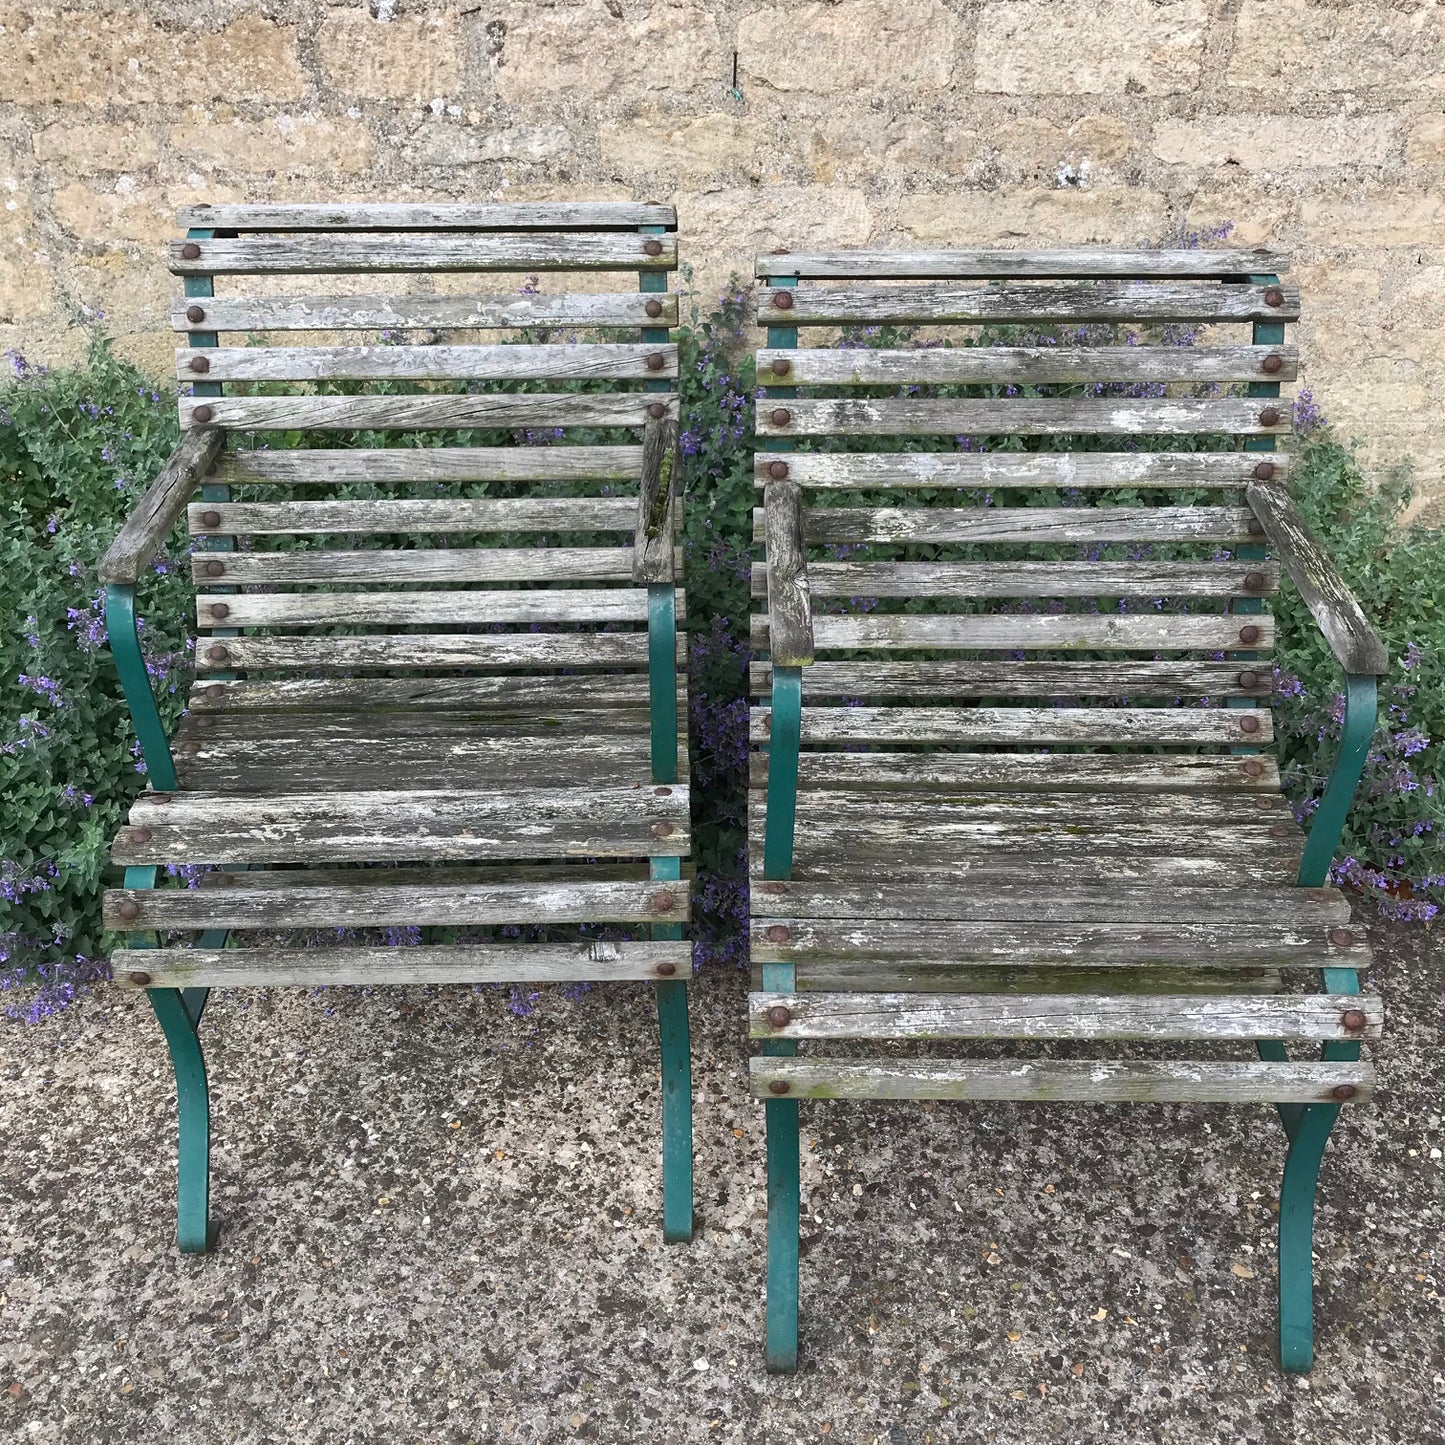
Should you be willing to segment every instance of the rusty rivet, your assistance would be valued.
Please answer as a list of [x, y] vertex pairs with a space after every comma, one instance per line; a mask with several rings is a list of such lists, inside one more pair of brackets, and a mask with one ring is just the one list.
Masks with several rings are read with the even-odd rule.
[[1264, 530], [1263, 524], [1255, 517], [1250, 517], [1247, 522], [1247, 532], [1253, 536], [1258, 536], [1263, 534]]
[[656, 971], [659, 975], [668, 976], [675, 974], [676, 970], [676, 964], [671, 961], [659, 963], [656, 967]]
[[205, 575], [209, 577], [221, 577], [224, 573], [224, 565], [221, 561], [212, 560], [205, 563], [203, 569]]
[[1284, 304], [1284, 295], [1281, 289], [1274, 287], [1269, 287], [1264, 294], [1265, 304], [1276, 309]]
[[1337, 927], [1329, 930], [1328, 936], [1329, 942], [1339, 947], [1353, 946], [1356, 941], [1354, 933], [1349, 928]]
[[1267, 580], [1265, 574], [1258, 571], [1251, 571], [1244, 576], [1244, 588], [1249, 591], [1259, 591], [1265, 588]]
[[783, 427], [787, 426], [791, 420], [791, 413], [785, 408], [775, 408], [770, 415], [770, 421], [774, 426]]
[[1241, 731], [1247, 734], [1253, 734], [1259, 731], [1260, 725], [1259, 719], [1251, 715], [1246, 715], [1240, 719], [1240, 725]]
[[1283, 368], [1283, 359], [1278, 354], [1270, 354], [1264, 358], [1261, 364], [1261, 369], [1268, 374], [1276, 374]]
[[768, 466], [768, 474], [771, 479], [780, 480], [787, 478], [789, 474], [789, 466], [786, 462], [774, 461]]
[[658, 420], [662, 419], [666, 414], [666, 406], [662, 403], [658, 402], [654, 402], [647, 407], [647, 414], [651, 419]]
[[776, 358], [771, 362], [770, 369], [773, 375], [780, 377], [786, 376], [790, 373], [792, 368], [791, 361], [785, 358]]
[[211, 604], [209, 610], [212, 617], [219, 619], [225, 619], [229, 614], [230, 610], [229, 605], [223, 602]]
[[646, 365], [648, 370], [655, 371], [660, 371], [666, 366], [666, 360], [663, 354], [659, 353], [650, 353], [646, 359]]
[[139, 903], [132, 899], [124, 899], [116, 906], [116, 912], [119, 917], [125, 920], [134, 920], [140, 915], [141, 909]]
[[654, 795], [664, 797], [673, 795], [671, 787], [662, 786], [654, 789]]
[[1266, 407], [1260, 411], [1258, 419], [1260, 425], [1266, 427], [1272, 427], [1278, 424], [1280, 417], [1279, 409], [1272, 407]]
[[1331, 1091], [1331, 1095], [1336, 1101], [1345, 1102], [1355, 1097], [1357, 1090], [1356, 1086], [1351, 1084], [1341, 1084], [1334, 1087]]
[[130, 830], [130, 841], [139, 844], [144, 844], [150, 842], [152, 838], [152, 833], [150, 829], [145, 827], [137, 827]]
[[784, 1080], [772, 1080], [768, 1086], [769, 1092], [775, 1095], [780, 1095], [787, 1094], [790, 1090], [790, 1084]]
[[192, 415], [193, 420], [198, 423], [203, 424], [210, 422], [214, 415], [214, 410], [211, 406], [203, 404], [194, 408]]
[[645, 241], [643, 247], [644, 253], [652, 258], [658, 256], [662, 253], [663, 247], [661, 241], [654, 238]]
[[190, 260], [195, 260], [200, 258], [201, 254], [201, 247], [194, 242], [187, 242], [181, 246], [180, 254], [183, 259]]
[[1246, 690], [1251, 690], [1257, 687], [1259, 681], [1258, 674], [1252, 671], [1246, 670], [1238, 674], [1237, 681], [1239, 688]]
[[784, 1028], [791, 1022], [792, 1016], [791, 1010], [783, 1005], [774, 1005], [767, 1010], [767, 1021], [773, 1028]]
[[214, 528], [219, 526], [221, 522], [221, 514], [215, 510], [208, 510], [200, 514], [200, 522], [202, 526], [209, 528]]
[[1254, 804], [1257, 811], [1270, 811], [1274, 808], [1274, 803], [1272, 799], [1264, 796], [1255, 797]]
[[1356, 1009], [1348, 1009], [1342, 1014], [1341, 1021], [1344, 1028], [1349, 1031], [1359, 1031], [1366, 1027], [1367, 1020], [1363, 1011]]
[[188, 364], [190, 370], [197, 373], [205, 373], [209, 372], [211, 365], [210, 360], [204, 356], [196, 356], [191, 359]]
[[653, 824], [650, 830], [653, 836], [660, 838], [665, 838], [671, 836], [676, 830], [675, 826], [669, 822], [662, 821]]
[[1248, 759], [1243, 764], [1243, 770], [1246, 775], [1250, 777], [1259, 777], [1263, 771], [1263, 764], [1256, 759]]
[[791, 310], [794, 304], [794, 298], [790, 289], [777, 289], [772, 293], [771, 302], [774, 308], [781, 310]]
[[226, 662], [229, 656], [227, 648], [223, 646], [212, 646], [207, 651], [206, 656], [208, 661], [219, 664]]
[[1240, 628], [1239, 638], [1242, 643], [1252, 645], [1259, 641], [1261, 634], [1260, 628], [1251, 624]]
[[644, 310], [646, 315], [651, 318], [658, 318], [662, 313], [663, 308], [661, 302], [655, 299], [650, 299], [645, 303]]
[[203, 307], [196, 304], [187, 307], [185, 314], [187, 320], [193, 324], [201, 323], [205, 318], [206, 313]]
[[1261, 462], [1256, 465], [1253, 471], [1253, 476], [1259, 480], [1270, 480], [1275, 476], [1276, 468], [1273, 462]]
[[788, 941], [791, 936], [790, 929], [784, 925], [776, 924], [767, 928], [764, 935], [767, 941], [774, 943], [783, 943]]
[[224, 696], [226, 689], [221, 683], [215, 683], [207, 686], [204, 691], [207, 697], [213, 699], [218, 699]]
[[787, 886], [784, 882], [770, 881], [761, 884], [761, 891], [771, 895], [778, 895], [787, 892]]
[[134, 971], [127, 974], [127, 978], [129, 983], [137, 987], [146, 987], [150, 985], [152, 980], [152, 976], [146, 972], [140, 971]]
[[1269, 836], [1273, 838], [1282, 839], [1294, 836], [1293, 831], [1290, 827], [1285, 825], [1274, 827], [1269, 830]]
[[676, 904], [676, 900], [671, 894], [663, 893], [654, 896], [651, 902], [652, 911], [662, 913], [674, 911]]

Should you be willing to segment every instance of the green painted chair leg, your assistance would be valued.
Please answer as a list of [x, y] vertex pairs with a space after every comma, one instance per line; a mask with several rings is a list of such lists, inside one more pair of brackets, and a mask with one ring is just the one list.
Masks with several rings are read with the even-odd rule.
[[800, 1178], [798, 1107], [794, 1100], [770, 1100], [765, 1103], [767, 1144], [768, 1252], [766, 1334], [766, 1363], [770, 1372], [796, 1371], [798, 1357]]
[[210, 1127], [208, 1090], [204, 1061], [197, 1030], [199, 1007], [194, 1014], [179, 989], [150, 989], [147, 993], [167, 1042], [176, 1075], [179, 1131], [177, 1183], [177, 1233], [179, 1248], [186, 1253], [204, 1252], [215, 1239], [208, 1212]]
[[679, 981], [666, 981], [655, 984], [661, 1042], [662, 1082], [662, 1137], [664, 1241], [683, 1242], [692, 1239], [694, 1222], [690, 1042], [686, 983]]
[[1313, 1265], [1312, 1252], [1315, 1197], [1320, 1166], [1329, 1136], [1341, 1109], [1336, 1105], [1307, 1105], [1292, 1137], [1285, 1164], [1280, 1194], [1278, 1263], [1280, 1363], [1284, 1372], [1307, 1373], [1313, 1364]]

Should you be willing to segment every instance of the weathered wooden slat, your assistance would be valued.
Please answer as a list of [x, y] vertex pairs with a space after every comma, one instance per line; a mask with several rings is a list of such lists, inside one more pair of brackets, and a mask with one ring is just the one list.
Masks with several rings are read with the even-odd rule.
[[[968, 696], [1170, 698], [1249, 696], [1268, 699], [1273, 686], [1269, 670], [1238, 663], [1203, 661], [1150, 661], [1119, 658], [1088, 661], [935, 661], [920, 662], [816, 661], [803, 675], [804, 700], [828, 697], [880, 697], [951, 698]], [[758, 696], [771, 691], [771, 665], [763, 661], [750, 666], [750, 688]], [[1072, 564], [1044, 564], [1059, 568]]]
[[[1071, 544], [1130, 542], [1245, 542], [1258, 539], [1250, 527], [1254, 515], [1245, 508], [1182, 505], [1158, 507], [1069, 507], [883, 508], [819, 507], [804, 509], [805, 537], [810, 546], [861, 542]], [[754, 508], [754, 542], [765, 540], [763, 508]]]
[[[807, 582], [813, 597], [909, 597], [936, 596], [966, 598], [1143, 597], [1167, 598], [1268, 596], [1278, 591], [1279, 567], [1273, 563], [1011, 562], [813, 562], [807, 563]], [[755, 597], [766, 596], [769, 563], [754, 563], [751, 591]], [[777, 608], [770, 607], [770, 615], [776, 620]]]
[[224, 445], [224, 435], [218, 430], [200, 429], [185, 436], [130, 514], [99, 564], [98, 577], [103, 584], [134, 585], [165, 542], [203, 478], [216, 461]]
[[175, 736], [180, 745], [222, 749], [243, 745], [273, 748], [311, 741], [317, 744], [348, 743], [412, 743], [421, 748], [491, 740], [540, 740], [579, 736], [605, 746], [624, 741], [640, 727], [645, 733], [648, 707], [636, 703], [601, 713], [592, 708], [573, 710], [551, 708], [540, 698], [534, 708], [439, 712], [434, 715], [418, 710], [383, 712], [276, 712], [253, 710], [198, 714], [184, 718]]
[[130, 825], [120, 831], [112, 847], [112, 860], [125, 865], [174, 862], [241, 863], [456, 860], [499, 858], [682, 856], [689, 852], [687, 789], [678, 785], [663, 797], [641, 786], [586, 791], [570, 788], [491, 793], [436, 792], [306, 793], [256, 799], [204, 794], [142, 795], [132, 807]]
[[591, 531], [631, 532], [635, 523], [635, 502], [625, 497], [591, 498], [535, 498], [373, 501], [333, 501], [262, 503], [204, 503], [191, 505], [187, 517], [192, 535], [259, 534], [438, 534], [462, 532]]
[[217, 481], [230, 484], [341, 484], [361, 482], [431, 483], [540, 480], [634, 482], [639, 475], [642, 459], [641, 446], [596, 446], [561, 445], [544, 447], [510, 446], [463, 448], [424, 446], [341, 449], [236, 450], [221, 461]]
[[201, 374], [208, 382], [401, 379], [405, 380], [652, 379], [677, 377], [677, 347], [671, 344], [555, 344], [292, 347], [236, 347], [179, 348], [176, 352], [176, 375], [188, 383]]
[[[1064, 882], [989, 891], [923, 888], [905, 880], [887, 880], [850, 887], [820, 883], [767, 881], [752, 888], [750, 910], [760, 918], [899, 920], [956, 920], [966, 922], [1035, 922], [1042, 919], [1063, 921], [1069, 926], [1085, 924], [1206, 924], [1218, 927], [1244, 924], [1251, 928], [1308, 930], [1315, 933], [1351, 922], [1348, 900], [1335, 888], [1242, 889], [1180, 888], [1165, 890], [1117, 884], [1109, 887]], [[1209, 961], [1196, 955], [1190, 962]]]
[[[1257, 454], [1232, 451], [1208, 452], [922, 452], [796, 452], [786, 457], [790, 478], [805, 488], [1036, 488], [1050, 489], [1245, 487], [1262, 464]], [[754, 459], [755, 479], [760, 486], [768, 480], [770, 467], [780, 459], [776, 453], [757, 452]], [[1276, 476], [1287, 476], [1290, 460], [1287, 454], [1275, 453], [1267, 459]]]
[[939, 1099], [986, 1101], [1193, 1103], [1335, 1103], [1334, 1089], [1349, 1085], [1353, 1103], [1367, 1102], [1373, 1092], [1375, 1072], [1367, 1063], [1339, 1063], [1044, 1061], [853, 1061], [829, 1059], [756, 1057], [750, 1060], [750, 1089], [755, 1097], [776, 1097], [770, 1086], [783, 1083], [790, 1098]]
[[853, 280], [882, 279], [913, 280], [936, 279], [1075, 278], [1240, 278], [1255, 274], [1284, 274], [1291, 268], [1288, 254], [1266, 250], [1212, 249], [1132, 249], [1076, 248], [1047, 250], [967, 249], [937, 251], [891, 250], [776, 251], [756, 257], [755, 276]]
[[648, 707], [648, 680], [637, 673], [593, 676], [526, 676], [346, 679], [330, 678], [266, 679], [232, 679], [195, 684], [187, 701], [190, 713], [242, 714], [283, 712], [373, 714], [425, 712], [430, 718], [447, 711], [484, 716], [497, 711], [533, 716], [570, 710], [591, 712]]
[[[816, 706], [803, 709], [801, 739], [805, 745], [874, 742], [902, 744], [997, 744], [1028, 747], [1063, 743], [1130, 744], [1264, 745], [1274, 738], [1268, 709], [1196, 708], [1024, 708], [957, 708], [937, 707]], [[749, 735], [754, 743], [766, 742], [771, 728], [771, 708], [752, 708]]]
[[473, 234], [441, 232], [420, 236], [413, 234], [352, 234], [327, 232], [283, 236], [248, 236], [235, 239], [175, 240], [169, 244], [168, 269], [175, 275], [219, 275], [522, 271], [670, 271], [677, 267], [677, 236], [618, 233], [521, 233]]
[[[230, 332], [385, 330], [451, 330], [475, 328], [546, 327], [602, 328], [607, 327], [674, 326], [678, 320], [677, 297], [668, 293], [649, 293], [532, 295], [508, 292], [488, 295], [322, 295], [262, 297], [217, 297], [198, 302], [182, 297], [172, 299], [170, 317], [173, 331]], [[655, 318], [646, 307], [655, 301], [660, 308]]]
[[[537, 201], [512, 203], [359, 203], [201, 204], [180, 207], [176, 216], [179, 229], [231, 229], [243, 231], [345, 231], [368, 230], [399, 231], [462, 230], [633, 230], [642, 225], [676, 226], [676, 212], [673, 205], [616, 201], [584, 202]], [[1282, 272], [1284, 265], [1267, 269]]]
[[692, 975], [688, 944], [590, 941], [584, 943], [347, 947], [115, 950], [110, 959], [116, 982], [125, 988], [250, 987], [504, 983], [654, 981], [664, 977], [685, 980]]
[[642, 589], [631, 587], [607, 589], [571, 588], [369, 592], [241, 593], [218, 598], [201, 595], [196, 601], [198, 627], [374, 625], [407, 625], [426, 626], [494, 623], [509, 625], [567, 622], [639, 622], [647, 620], [647, 593]]
[[[1265, 995], [1283, 992], [1283, 977], [1276, 969], [1154, 968], [1037, 968], [1033, 967], [979, 968], [932, 964], [882, 964], [820, 960], [800, 963], [795, 969], [795, 988], [801, 993], [877, 988], [900, 993], [962, 993], [983, 995], [1049, 993], [1128, 995], [1183, 994], [1206, 996], [1236, 994]], [[753, 988], [761, 988], [761, 967], [754, 969]]]
[[[298, 886], [332, 888], [387, 886], [450, 886], [487, 888], [520, 884], [550, 886], [556, 884], [617, 882], [640, 883], [649, 881], [648, 862], [554, 860], [542, 863], [484, 862], [466, 865], [372, 866], [253, 868], [202, 871], [195, 885], [203, 891], [242, 886], [252, 891], [266, 889], [285, 891]], [[683, 873], [686, 878], [692, 865], [683, 863]]]
[[615, 547], [543, 548], [458, 547], [450, 548], [346, 551], [317, 549], [277, 552], [196, 553], [192, 559], [193, 578], [201, 586], [267, 585], [272, 586], [325, 583], [449, 583], [632, 580], [632, 549]]
[[765, 398], [755, 403], [755, 424], [760, 437], [982, 435], [1187, 435], [1218, 432], [1241, 436], [1282, 436], [1293, 430], [1289, 408], [1265, 408], [1254, 399], [1188, 399], [1140, 400], [1110, 396], [1087, 398], [943, 399], [908, 397], [887, 398], [795, 399], [782, 406]]
[[291, 873], [292, 886], [251, 888], [247, 873], [235, 874], [233, 887], [202, 889], [109, 890], [103, 897], [104, 926], [114, 929], [268, 929], [326, 927], [478, 926], [508, 924], [561, 924], [581, 922], [655, 922], [664, 915], [678, 922], [687, 918], [690, 885], [686, 882], [592, 882], [581, 878], [549, 885], [452, 883], [393, 884], [385, 881], [385, 870], [376, 870], [384, 881], [327, 887], [309, 884], [305, 873]]
[[[878, 285], [799, 285], [780, 293], [760, 284], [756, 289], [757, 320], [759, 325], [946, 324], [1003, 324], [1032, 322], [1044, 325], [1115, 321], [1291, 321], [1299, 319], [1298, 288], [1160, 281], [1143, 283], [1102, 280], [1045, 284], [956, 285], [895, 283]], [[773, 303], [779, 294], [793, 297], [785, 312]], [[1268, 295], [1281, 296], [1280, 305], [1271, 305]]]
[[[753, 1038], [820, 1039], [933, 1039], [1214, 1040], [1336, 1040], [1378, 1038], [1383, 1014], [1377, 998], [1363, 995], [1326, 995], [1207, 997], [1173, 995], [1043, 994], [974, 997], [951, 994], [853, 992], [833, 994], [761, 993], [749, 997], [750, 1031]], [[782, 1028], [773, 1027], [766, 1016], [770, 1007], [787, 1007], [793, 1018]], [[1357, 1011], [1366, 1019], [1363, 1028], [1349, 1031], [1341, 1021], [1347, 1011]]]
[[496, 393], [459, 395], [355, 396], [180, 397], [178, 404], [181, 425], [186, 428], [202, 425], [244, 430], [303, 430], [604, 427], [641, 427], [647, 419], [649, 405], [664, 404], [676, 416], [675, 397], [650, 398], [646, 393], [593, 394]]
[[634, 534], [633, 580], [642, 585], [671, 582], [675, 574], [673, 538], [678, 524], [676, 494], [678, 483], [678, 426], [673, 419], [648, 419], [644, 433], [643, 456]]
[[1384, 675], [1389, 669], [1387, 649], [1334, 564], [1303, 519], [1283, 483], [1255, 482], [1248, 488], [1247, 499], [1270, 542], [1346, 674]]
[[803, 668], [813, 662], [814, 644], [808, 570], [803, 539], [803, 518], [801, 493], [796, 484], [782, 479], [771, 484], [766, 493], [765, 521], [766, 555], [765, 591], [768, 596], [770, 643], [774, 665]]
[[[1294, 347], [1246, 346], [1167, 347], [1163, 346], [956, 346], [946, 348], [897, 350], [868, 348], [760, 349], [757, 353], [757, 372], [764, 381], [780, 375], [790, 385], [1056, 384], [1150, 382], [1191, 383], [1295, 380], [1299, 355]], [[773, 373], [773, 363], [787, 363], [787, 372]], [[1280, 363], [1273, 371], [1264, 370], [1265, 359]]]
[[[1264, 654], [1274, 646], [1274, 620], [1267, 615], [1250, 615], [1245, 623], [1239, 615], [1127, 614], [974, 614], [940, 615], [876, 614], [814, 616], [814, 636], [817, 650], [869, 648], [1066, 649], [1154, 651], [1159, 650], [1248, 650]], [[767, 647], [769, 631], [767, 616], [755, 615], [751, 620], [753, 645]], [[1245, 628], [1253, 629], [1247, 642], [1240, 635]]]

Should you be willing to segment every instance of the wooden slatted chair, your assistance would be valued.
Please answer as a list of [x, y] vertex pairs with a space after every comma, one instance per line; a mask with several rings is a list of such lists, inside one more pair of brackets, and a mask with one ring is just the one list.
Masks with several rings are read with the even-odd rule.
[[[1278, 384], [1296, 377], [1296, 351], [1283, 343], [1300, 305], [1280, 255], [1229, 251], [772, 254], [759, 258], [759, 380], [757, 480], [766, 490], [755, 537], [767, 548], [753, 584], [767, 611], [754, 618], [754, 771], [752, 867], [753, 1093], [766, 1101], [769, 1184], [768, 1364], [796, 1366], [801, 1098], [1275, 1103], [1288, 1136], [1279, 1222], [1280, 1351], [1285, 1370], [1312, 1363], [1311, 1234], [1317, 1168], [1342, 1101], [1368, 1099], [1373, 1077], [1359, 1047], [1381, 1029], [1381, 1005], [1356, 982], [1369, 952], [1327, 874], [1372, 732], [1385, 650], [1290, 501], [1288, 456], [1270, 454], [1292, 423]], [[1294, 819], [1269, 752], [1272, 621], [1263, 608], [1284, 567], [1347, 673], [1342, 746], [1307, 838]], [[854, 328], [915, 328], [912, 346], [868, 347]], [[1159, 345], [1173, 322], [1205, 328], [1203, 345]], [[1221, 1056], [1219, 1040], [1254, 1046], [1251, 1061]], [[1290, 1042], [1319, 1044], [1318, 1061], [1291, 1061]], [[990, 1040], [976, 1058], [935, 1044]], [[888, 1041], [883, 1057], [860, 1057], [857, 1041]], [[801, 327], [822, 342], [796, 350]]]
[[[228, 205], [187, 209], [169, 262], [186, 286], [174, 308], [178, 377], [196, 384], [179, 404], [186, 436], [103, 560], [110, 638], [150, 778], [112, 849], [126, 885], [105, 895], [105, 922], [132, 935], [111, 961], [119, 985], [147, 991], [171, 1048], [179, 1094], [178, 1234], [183, 1251], [208, 1247], [208, 1096], [198, 1030], [209, 987], [635, 980], [654, 984], [661, 1027], [664, 1236], [679, 1241], [692, 1233], [691, 1097], [686, 993], [689, 819], [675, 565], [676, 299], [666, 287], [677, 260], [674, 209], [652, 204], [510, 205]], [[133, 587], [183, 514], [194, 538], [198, 680], [172, 747], [151, 694], [136, 630]], [[433, 930], [419, 946], [289, 944], [290, 930]], [[220, 346], [220, 333], [360, 333], [361, 345]], [[276, 432], [349, 433], [344, 445], [268, 449]], [[198, 888], [154, 887], [161, 867], [210, 864]], [[534, 274], [514, 289], [444, 279], [468, 272]], [[539, 274], [603, 273], [601, 282], [554, 291], [535, 283]], [[362, 272], [378, 294], [290, 278]], [[215, 277], [245, 277], [243, 294], [215, 296]], [[409, 344], [374, 344], [381, 328], [405, 334]], [[156, 946], [169, 933], [191, 946]]]

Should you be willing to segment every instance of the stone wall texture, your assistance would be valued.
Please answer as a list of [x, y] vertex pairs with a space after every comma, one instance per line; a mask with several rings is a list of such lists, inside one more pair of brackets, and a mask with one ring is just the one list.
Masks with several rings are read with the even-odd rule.
[[169, 349], [163, 247], [178, 203], [231, 200], [636, 198], [674, 200], [701, 300], [750, 267], [753, 250], [776, 245], [1133, 243], [1233, 221], [1235, 240], [1288, 249], [1305, 296], [1303, 384], [1377, 464], [1414, 456], [1423, 503], [1445, 509], [1445, 502], [1445, 5], [1434, 0], [732, 0], [144, 0], [20, 5], [0, 3], [0, 343], [53, 362], [76, 355], [84, 341], [77, 318], [97, 309], [128, 352], [164, 369]]

